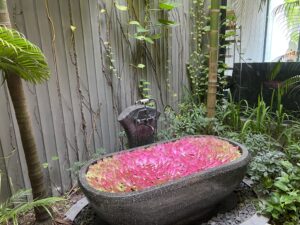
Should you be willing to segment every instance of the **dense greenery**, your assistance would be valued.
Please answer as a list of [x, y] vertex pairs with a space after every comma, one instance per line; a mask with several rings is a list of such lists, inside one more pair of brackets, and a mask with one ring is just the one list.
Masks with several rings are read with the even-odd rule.
[[[57, 202], [62, 201], [65, 199], [61, 197], [50, 197], [42, 199], [37, 199], [30, 201], [26, 200], [31, 197], [31, 190], [19, 190], [10, 197], [4, 202], [0, 204], [0, 224], [10, 224], [17, 225], [19, 224], [18, 219], [18, 217], [32, 210], [33, 208], [38, 207], [43, 207], [51, 216], [51, 211], [50, 206]], [[1, 179], [2, 175], [0, 170], [0, 186], [1, 184]], [[0, 194], [1, 192], [1, 185], [0, 187]]]
[[300, 123], [297, 119], [289, 115], [284, 110], [279, 100], [278, 105], [273, 112], [260, 97], [256, 107], [250, 108], [245, 100], [237, 104], [229, 100], [224, 99], [218, 102], [216, 117], [211, 120], [206, 117], [206, 106], [196, 104], [192, 101], [187, 101], [180, 105], [178, 113], [168, 108], [165, 113], [165, 124], [168, 128], [160, 133], [160, 139], [168, 139], [186, 135], [199, 134], [212, 134], [230, 138], [244, 144], [249, 150], [252, 156], [252, 160], [249, 166], [247, 175], [254, 183], [254, 189], [259, 197], [261, 212], [271, 217], [274, 224], [286, 225], [299, 224], [300, 202], [300, 165], [298, 161], [300, 157], [299, 134]]

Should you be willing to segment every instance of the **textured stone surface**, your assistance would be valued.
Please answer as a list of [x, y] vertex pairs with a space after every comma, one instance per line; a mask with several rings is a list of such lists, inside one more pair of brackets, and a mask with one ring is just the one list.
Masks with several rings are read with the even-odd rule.
[[269, 221], [269, 219], [263, 216], [261, 216], [256, 214], [254, 215], [248, 220], [242, 223], [241, 225], [267, 225]]
[[67, 219], [71, 220], [72, 221], [74, 220], [77, 215], [81, 212], [83, 208], [85, 208], [88, 204], [89, 203], [86, 197], [80, 200], [69, 209], [65, 215]]
[[[250, 187], [242, 182], [235, 190], [236, 195], [238, 200], [237, 205], [234, 209], [224, 213], [216, 212], [214, 217], [209, 220], [205, 222], [197, 221], [191, 221], [189, 225], [246, 225], [243, 223], [250, 222], [256, 222], [252, 219], [256, 216], [256, 211], [254, 202], [257, 200], [256, 196]], [[95, 210], [91, 206], [87, 206], [82, 210], [74, 220], [73, 225], [109, 225], [103, 221], [96, 215]]]
[[155, 136], [155, 132], [157, 128], [157, 121], [160, 115], [160, 113], [155, 109], [142, 105], [134, 105], [127, 108], [119, 115], [118, 120], [120, 122], [124, 129], [128, 139], [128, 144], [130, 148], [141, 146], [153, 143]]
[[[98, 160], [90, 160], [81, 170], [79, 176], [79, 183], [83, 191], [89, 200], [91, 205], [95, 210], [99, 217], [113, 225], [159, 225], [178, 224], [183, 225], [191, 222], [190, 219], [198, 220], [204, 217], [216, 208], [218, 203], [232, 192], [239, 184], [242, 180], [245, 174], [247, 165], [250, 159], [248, 152], [245, 148], [237, 143], [229, 141], [234, 145], [238, 145], [242, 154], [240, 158], [227, 164], [214, 168], [158, 186], [153, 187], [140, 191], [128, 193], [108, 193], [98, 191], [89, 186], [85, 178], [85, 175], [89, 165], [94, 163]], [[108, 157], [117, 153], [113, 153], [103, 157]], [[133, 149], [126, 151], [132, 151]]]
[[227, 212], [221, 213], [219, 213], [213, 217], [208, 221], [204, 223], [195, 223], [191, 225], [239, 225], [250, 218], [256, 213], [255, 204], [254, 202], [257, 201], [256, 196], [250, 187], [244, 183], [241, 183], [237, 189], [235, 191], [237, 194], [238, 199], [238, 203], [236, 207], [233, 209]]

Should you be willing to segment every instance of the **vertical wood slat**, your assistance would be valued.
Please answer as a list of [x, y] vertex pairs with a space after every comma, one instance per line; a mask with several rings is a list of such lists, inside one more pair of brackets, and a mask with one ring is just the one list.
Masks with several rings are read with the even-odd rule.
[[[81, 161], [86, 160], [91, 152], [91, 145], [94, 152], [93, 136], [89, 136], [92, 134], [92, 120], [90, 100], [89, 85], [86, 62], [87, 58], [85, 50], [85, 44], [87, 41], [84, 32], [84, 27], [89, 15], [82, 15], [82, 10], [81, 5], [85, 3], [80, 0], [72, 1], [71, 5], [72, 7], [72, 13], [74, 24], [76, 26], [75, 39], [75, 52], [77, 56], [78, 69], [77, 82], [77, 87], [79, 94], [80, 110], [81, 114], [80, 127], [80, 135], [83, 139], [83, 146], [79, 147], [80, 154], [79, 158]], [[88, 138], [91, 137], [92, 139]]]
[[[154, 45], [147, 44], [147, 50], [139, 56], [134, 55], [141, 50], [141, 43], [127, 34], [134, 32], [133, 26], [128, 26], [128, 21], [143, 18], [144, 2], [136, 0], [132, 2], [138, 18], [130, 18], [128, 12], [116, 10], [113, 2], [101, 0], [13, 0], [9, 2], [10, 11], [20, 30], [24, 32], [29, 39], [42, 48], [48, 60], [52, 73], [51, 79], [45, 84], [35, 86], [26, 84], [26, 92], [41, 161], [50, 164], [44, 171], [52, 192], [55, 196], [61, 191], [66, 191], [72, 183], [71, 174], [67, 169], [72, 166], [74, 162], [86, 160], [97, 148], [103, 147], [110, 151], [116, 151], [119, 147], [118, 135], [120, 128], [117, 118], [118, 114], [126, 107], [134, 103], [138, 96], [138, 80], [145, 79], [151, 82], [151, 95], [157, 99], [162, 111], [165, 105], [176, 105], [182, 96], [182, 86], [186, 81], [185, 67], [189, 54], [188, 49], [189, 33], [187, 12], [190, 5], [185, 1], [175, 12], [170, 14], [170, 18], [181, 22], [181, 26], [165, 31], [161, 40], [157, 40]], [[28, 181], [21, 171], [15, 171], [6, 164], [6, 169], [10, 174], [14, 174], [19, 187], [28, 186]], [[117, 76], [112, 73], [106, 50], [108, 42], [112, 47], [114, 64], [117, 70]], [[19, 142], [17, 132], [15, 138], [15, 144], [18, 148], [21, 163], [20, 170], [26, 167], [22, 154], [22, 147]], [[11, 142], [12, 138], [8, 136], [7, 128], [3, 128], [0, 137], [3, 152], [5, 143], [4, 136]], [[145, 70], [137, 69], [132, 66], [141, 63], [146, 65]], [[15, 124], [1, 114], [0, 121], [7, 120], [16, 129]], [[152, 7], [158, 7], [158, 0], [150, 3]], [[153, 20], [157, 20], [160, 15], [152, 15]], [[53, 160], [52, 156], [58, 156], [59, 160]], [[178, 96], [174, 99], [173, 92], [177, 92]], [[77, 28], [71, 32], [71, 25]], [[105, 13], [98, 12], [102, 9], [106, 9]], [[168, 87], [169, 81], [171, 85], [171, 91]], [[10, 194], [7, 187], [6, 195]], [[154, 61], [155, 68], [151, 67]], [[173, 36], [169, 38], [171, 32]]]
[[7, 197], [8, 197], [11, 195], [11, 191], [9, 183], [9, 179], [7, 174], [7, 170], [4, 156], [1, 141], [0, 144], [0, 176], [1, 180], [0, 185], [0, 202], [2, 202], [6, 201]]
[[[45, 145], [45, 149], [49, 172], [50, 174], [50, 180], [52, 189], [52, 193], [56, 195], [59, 194], [62, 187], [62, 183], [60, 165], [58, 160], [54, 160], [51, 158], [58, 156], [58, 149], [56, 137], [58, 131], [56, 128], [57, 125], [56, 122], [62, 123], [58, 121], [55, 115], [56, 111], [55, 107], [57, 95], [56, 90], [57, 69], [55, 64], [52, 46], [52, 38], [50, 25], [48, 19], [46, 1], [37, 1], [33, 0], [33, 4], [35, 8], [26, 9], [34, 15], [36, 11], [36, 18], [32, 18], [37, 21], [37, 34], [31, 34], [34, 36], [40, 37], [40, 46], [47, 57], [49, 65], [52, 71], [52, 75], [49, 81], [45, 84], [36, 86], [37, 96], [39, 108], [41, 119], [41, 124], [43, 137]], [[27, 29], [30, 29], [31, 24], [29, 23]]]
[[[62, 101], [64, 109], [64, 117], [66, 133], [66, 140], [68, 148], [69, 164], [69, 168], [71, 167], [72, 163], [79, 160], [79, 156], [78, 141], [76, 133], [76, 128], [75, 121], [80, 121], [80, 113], [79, 100], [78, 96], [76, 92], [76, 83], [73, 87], [72, 85], [76, 79], [76, 68], [72, 56], [72, 40], [73, 35], [71, 29], [71, 6], [68, 1], [59, 1], [59, 6], [61, 14], [61, 18], [62, 28], [60, 31], [64, 37], [60, 37], [64, 40], [64, 45], [61, 60], [66, 60], [64, 61], [66, 68], [66, 73], [59, 76], [61, 85], [62, 97]], [[76, 178], [72, 177], [73, 185]], [[65, 168], [66, 171], [68, 168]]]

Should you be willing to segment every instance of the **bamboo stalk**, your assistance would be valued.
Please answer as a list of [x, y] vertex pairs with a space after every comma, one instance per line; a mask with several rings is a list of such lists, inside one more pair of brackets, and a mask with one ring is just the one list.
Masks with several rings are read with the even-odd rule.
[[220, 0], [212, 0], [211, 3], [210, 20], [211, 20], [210, 24], [211, 28], [210, 33], [210, 42], [209, 40], [210, 46], [209, 68], [208, 86], [207, 103], [207, 114], [208, 118], [212, 118], [215, 116], [216, 100], [216, 96], [218, 83], [217, 78], [218, 70], [218, 66], [219, 44], [219, 30], [220, 4]]

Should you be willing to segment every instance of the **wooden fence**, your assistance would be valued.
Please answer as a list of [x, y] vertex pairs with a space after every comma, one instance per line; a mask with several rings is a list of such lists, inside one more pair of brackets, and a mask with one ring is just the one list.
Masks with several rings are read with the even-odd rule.
[[[149, 10], [150, 14], [145, 14], [146, 2], [151, 2], [150, 8], [158, 8], [158, 0], [150, 1], [130, 0], [126, 11], [121, 11], [116, 8], [113, 1], [95, 0], [9, 0], [8, 5], [12, 23], [33, 42], [41, 47], [47, 58], [52, 72], [51, 78], [47, 83], [35, 86], [30, 84], [24, 83], [35, 136], [41, 161], [45, 166], [45, 174], [49, 191], [55, 195], [69, 190], [76, 180], [68, 169], [73, 166], [74, 162], [86, 160], [96, 149], [104, 148], [108, 151], [115, 151], [120, 149], [121, 144], [119, 136], [120, 128], [117, 117], [120, 112], [140, 97], [139, 84], [142, 79], [150, 83], [150, 94], [157, 99], [161, 110], [167, 105], [176, 106], [183, 96], [184, 88], [188, 86], [186, 67], [190, 53], [189, 40], [190, 31], [189, 16], [190, 5], [192, 1], [181, 0], [179, 7], [168, 13], [163, 13]], [[0, 200], [8, 196], [15, 190], [22, 188], [30, 188], [24, 156], [14, 112], [5, 83], [0, 89], [0, 168], [2, 175], [2, 186]], [[154, 43], [145, 45], [129, 36], [135, 31], [133, 26], [128, 25], [129, 20], [146, 20], [146, 16], [150, 16], [152, 21], [156, 21], [159, 16], [176, 21], [179, 25], [167, 29], [163, 29], [161, 38]], [[136, 68], [137, 64], [145, 64], [145, 69]], [[126, 4], [120, 0], [118, 4]]]

